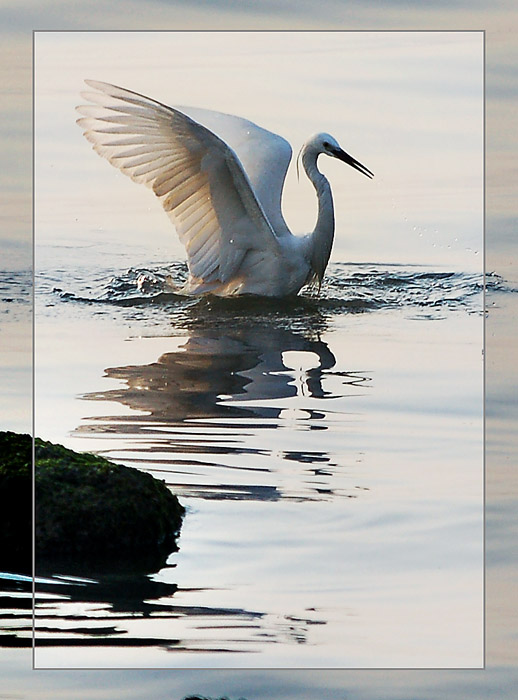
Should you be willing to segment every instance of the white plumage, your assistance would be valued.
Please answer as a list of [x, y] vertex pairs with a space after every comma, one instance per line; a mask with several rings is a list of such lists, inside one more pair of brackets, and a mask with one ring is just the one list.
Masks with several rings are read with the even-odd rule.
[[76, 107], [82, 116], [78, 121], [95, 150], [136, 182], [143, 183], [154, 191], [174, 225], [187, 253], [189, 277], [183, 291], [190, 294], [212, 293], [223, 296], [242, 294], [281, 296], [295, 294], [306, 284], [314, 280], [321, 282], [330, 254], [334, 232], [333, 202], [328, 181], [317, 168], [316, 162], [320, 152], [337, 157], [372, 178], [372, 173], [342, 150], [329, 134], [318, 134], [307, 141], [302, 151], [303, 165], [316, 190], [319, 202], [319, 215], [314, 232], [304, 236], [292, 236], [281, 212], [281, 195], [288, 166], [291, 159], [291, 148], [286, 140], [242, 118], [197, 108], [172, 108], [136, 93], [102, 82], [86, 80], [94, 91], [81, 94], [90, 104]]

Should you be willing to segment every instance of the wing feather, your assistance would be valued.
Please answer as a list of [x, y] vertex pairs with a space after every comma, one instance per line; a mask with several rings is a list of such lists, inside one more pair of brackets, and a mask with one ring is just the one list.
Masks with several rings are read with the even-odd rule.
[[203, 282], [227, 282], [237, 271], [248, 250], [278, 250], [278, 240], [234, 151], [211, 131], [180, 111], [140, 95], [106, 83], [85, 81], [93, 90], [81, 94], [91, 103], [77, 108], [82, 117], [77, 120], [94, 150], [135, 181], [144, 184], [152, 189], [174, 224], [180, 239], [186, 248], [191, 276]]

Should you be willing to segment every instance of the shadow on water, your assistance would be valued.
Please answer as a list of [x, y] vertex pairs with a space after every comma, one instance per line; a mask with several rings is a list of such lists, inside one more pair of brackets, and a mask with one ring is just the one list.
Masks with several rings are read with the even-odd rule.
[[[242, 609], [199, 606], [185, 603], [186, 596], [197, 589], [181, 589], [176, 584], [154, 579], [152, 572], [147, 574], [109, 567], [99, 571], [99, 567], [71, 566], [70, 562], [64, 561], [60, 564], [48, 561], [45, 568], [39, 568], [37, 588], [40, 597], [36, 607], [36, 646], [78, 646], [159, 647], [166, 650], [188, 651], [195, 649], [208, 652], [224, 650], [226, 635], [215, 636], [203, 646], [203, 638], [186, 640], [171, 634], [181, 630], [175, 624], [188, 617], [191, 622], [211, 625], [214, 630], [234, 627], [240, 630], [247, 627], [255, 630], [263, 614]], [[162, 574], [175, 567], [164, 567]], [[181, 596], [182, 602], [176, 602], [176, 594]], [[155, 634], [150, 633], [149, 627], [153, 628]]]
[[[165, 651], [184, 652], [227, 653], [260, 652], [264, 644], [287, 643], [306, 644], [309, 626], [326, 624], [314, 610], [305, 617], [270, 615], [264, 612], [236, 607], [224, 607], [196, 604], [197, 597], [211, 588], [185, 588], [163, 580], [175, 567], [167, 566], [159, 572], [142, 573], [107, 565], [102, 568], [56, 561], [49, 561], [36, 572], [35, 647], [153, 647]], [[15, 624], [9, 625], [7, 615], [2, 616], [3, 633], [0, 637], [0, 646], [9, 647], [30, 646], [32, 625], [31, 614], [31, 600], [28, 596], [16, 607], [9, 601]], [[10, 591], [20, 590], [21, 582], [13, 582]], [[22, 583], [28, 593], [29, 586], [27, 581]]]
[[30, 647], [32, 643], [31, 631], [32, 627], [32, 578], [27, 575], [1, 571], [0, 576], [0, 648], [11, 647]]
[[[68, 647], [75, 646], [159, 647], [168, 650], [201, 650], [209, 652], [223, 651], [228, 629], [249, 629], [253, 636], [260, 628], [261, 613], [237, 608], [222, 608], [175, 603], [174, 595], [179, 592], [183, 597], [196, 589], [180, 589], [177, 585], [153, 579], [152, 575], [109, 566], [104, 569], [57, 560], [38, 567], [36, 581], [36, 646]], [[32, 643], [32, 578], [18, 574], [0, 573], [0, 603], [2, 611], [0, 618], [0, 647], [30, 647]], [[186, 641], [169, 635], [175, 628], [174, 623], [185, 617], [211, 627], [214, 633], [221, 627], [221, 637], [214, 634], [204, 648], [203, 637]], [[142, 623], [159, 620], [161, 636], [150, 636], [143, 631]], [[137, 626], [138, 634], [130, 633]]]

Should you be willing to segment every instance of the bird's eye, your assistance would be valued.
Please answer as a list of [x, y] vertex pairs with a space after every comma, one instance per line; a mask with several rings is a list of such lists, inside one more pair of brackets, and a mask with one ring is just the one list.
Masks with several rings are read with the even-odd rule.
[[330, 145], [329, 142], [325, 141], [324, 140], [323, 145], [325, 148], [329, 148]]

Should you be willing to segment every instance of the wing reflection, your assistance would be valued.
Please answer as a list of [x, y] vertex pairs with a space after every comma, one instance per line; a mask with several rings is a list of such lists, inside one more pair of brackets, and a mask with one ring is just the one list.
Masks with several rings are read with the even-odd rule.
[[[145, 574], [108, 567], [100, 571], [67, 562], [60, 564], [49, 562], [49, 568], [41, 570], [45, 577], [37, 579], [37, 603], [35, 611], [35, 647], [101, 646], [106, 647], [159, 647], [169, 651], [203, 652], [243, 651], [243, 645], [253, 648], [267, 634], [274, 642], [286, 635], [282, 626], [267, 619], [264, 613], [246, 609], [201, 605], [191, 602], [206, 589], [183, 589], [174, 584]], [[0, 636], [0, 646], [29, 646], [31, 626], [30, 613], [25, 616], [25, 625], [18, 624], [15, 634]], [[309, 622], [301, 620], [297, 626], [298, 633], [304, 636]], [[199, 630], [211, 629], [213, 634], [204, 636]], [[55, 574], [61, 570], [67, 574]]]
[[[326, 343], [305, 333], [240, 320], [236, 328], [228, 329], [190, 327], [185, 343], [149, 364], [108, 368], [104, 376], [123, 382], [120, 388], [84, 395], [85, 399], [117, 402], [139, 412], [133, 415], [118, 415], [89, 418], [76, 432], [125, 437], [125, 445], [120, 449], [110, 450], [110, 458], [136, 462], [153, 472], [157, 472], [185, 496], [222, 499], [275, 500], [282, 498], [313, 499], [330, 498], [344, 491], [332, 484], [340, 467], [327, 451], [322, 449], [315, 434], [304, 437], [297, 434], [328, 429], [327, 415], [333, 413], [333, 407], [322, 409], [322, 399], [341, 399], [358, 394], [368, 378], [364, 373], [336, 371], [336, 358]], [[129, 447], [129, 436], [135, 440]], [[250, 483], [251, 471], [255, 479]]]
[[[281, 412], [280, 408], [262, 405], [240, 407], [235, 404], [244, 401], [279, 399], [297, 396], [298, 388], [294, 381], [294, 369], [286, 365], [282, 355], [290, 351], [309, 354], [317, 358], [318, 364], [307, 372], [303, 380], [304, 387], [301, 393], [322, 399], [327, 394], [322, 387], [323, 372], [335, 366], [336, 360], [326, 344], [321, 341], [312, 341], [288, 331], [253, 329], [220, 335], [217, 331], [197, 331], [192, 333], [180, 350], [164, 354], [155, 362], [147, 365], [110, 368], [106, 370], [106, 376], [124, 381], [127, 386], [121, 389], [89, 394], [83, 398], [117, 401], [135, 410], [146, 412], [145, 421], [176, 423], [190, 419], [250, 416], [277, 417]], [[351, 376], [351, 383], [364, 380], [360, 377]]]
[[[257, 501], [248, 528], [259, 527], [266, 511], [264, 501], [324, 501], [358, 496], [359, 441], [348, 441], [358, 419], [351, 405], [355, 397], [364, 393], [369, 377], [363, 372], [342, 371], [328, 345], [312, 332], [276, 326], [271, 319], [265, 324], [243, 316], [221, 327], [194, 322], [178, 345], [178, 336], [171, 338], [171, 349], [149, 364], [107, 368], [106, 377], [120, 381], [120, 387], [84, 396], [90, 400], [124, 405], [136, 413], [96, 416], [84, 420], [75, 433], [95, 438], [91, 441], [113, 460], [135, 465], [165, 480], [187, 506], [189, 499]], [[281, 615], [262, 604], [256, 609], [241, 606], [221, 608], [213, 604], [211, 570], [206, 571], [207, 587], [181, 587], [182, 571], [177, 572], [165, 570], [152, 577], [132, 572], [102, 572], [85, 585], [61, 581], [38, 588], [46, 596], [37, 604], [37, 646], [153, 646], [176, 652], [256, 652], [274, 643], [306, 644], [313, 626], [327, 624], [327, 613], [306, 605]], [[217, 503], [206, 507], [212, 509], [211, 537], [225, 537], [227, 523], [221, 511], [228, 509]], [[210, 546], [202, 545], [196, 556], [210, 558]], [[55, 577], [55, 568], [48, 571], [47, 578]]]

